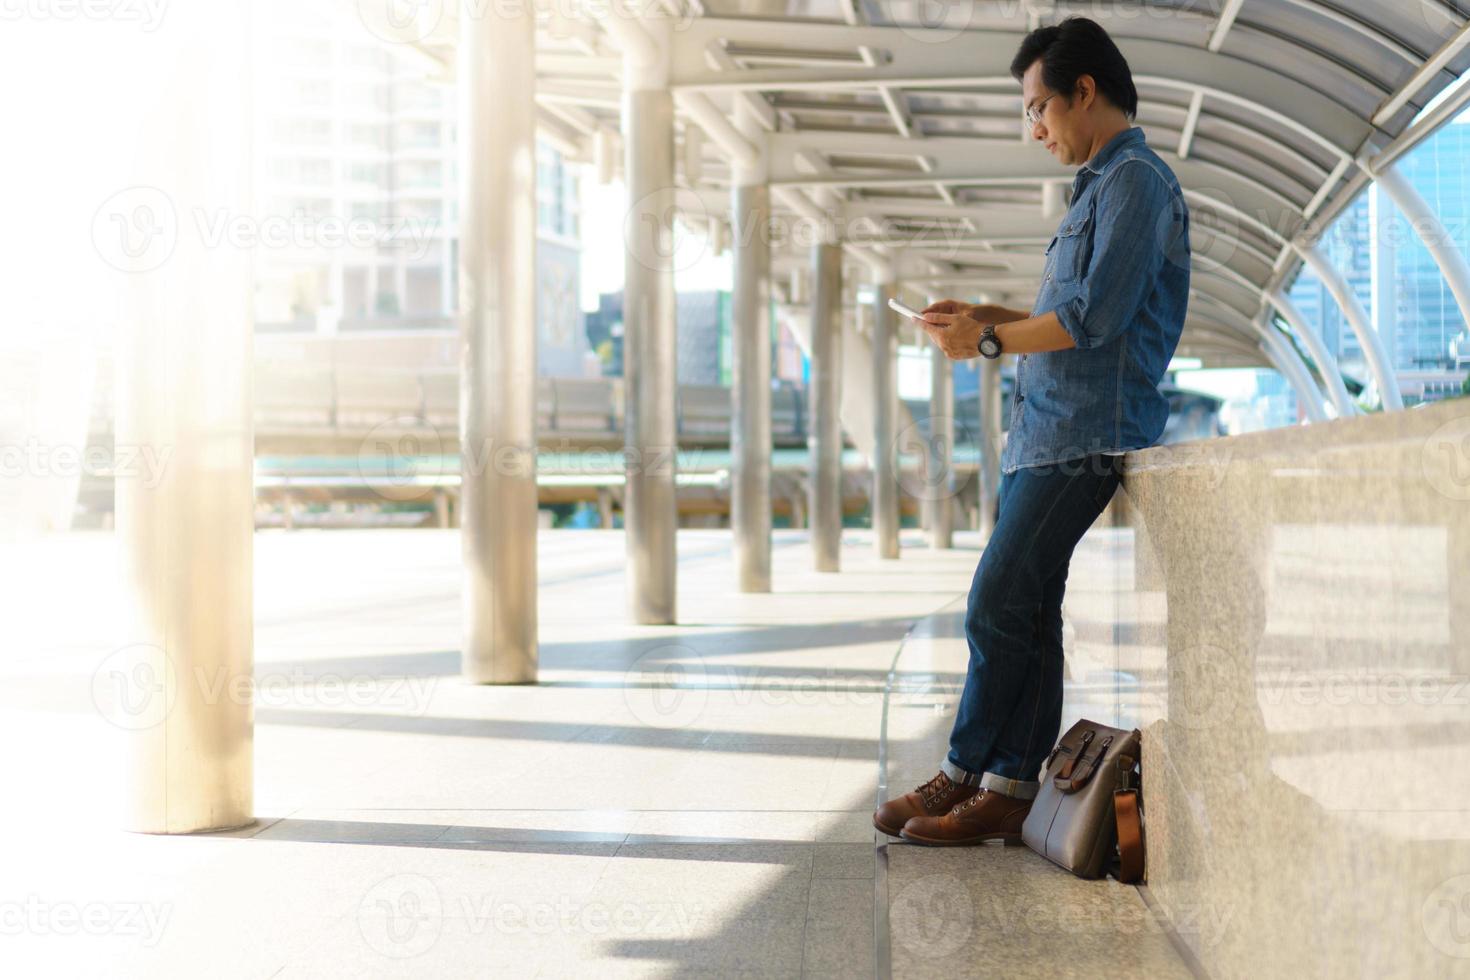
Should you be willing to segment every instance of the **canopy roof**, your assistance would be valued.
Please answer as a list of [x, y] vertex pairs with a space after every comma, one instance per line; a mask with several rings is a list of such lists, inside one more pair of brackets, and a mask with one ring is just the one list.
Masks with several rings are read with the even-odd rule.
[[[1013, 0], [875, 3], [858, 0], [671, 0], [644, 15], [673, 19], [671, 86], [679, 112], [680, 207], [689, 225], [717, 228], [727, 220], [733, 159], [741, 159], [736, 109], [766, 130], [767, 168], [778, 214], [837, 209], [852, 257], [895, 267], [900, 284], [919, 294], [990, 295], [1002, 303], [1030, 308], [1043, 256], [1076, 170], [1061, 166], [1023, 130], [1019, 85], [1009, 76], [1009, 62], [1026, 30], [1076, 14], [1094, 17], [1112, 34], [1130, 63], [1141, 99], [1137, 119], [1151, 147], [1174, 169], [1191, 205], [1194, 295], [1179, 352], [1218, 367], [1265, 363], [1250, 326], [1270, 292], [1283, 284], [1301, 262], [1292, 241], [1309, 240], [1384, 166], [1470, 99], [1466, 85], [1417, 122], [1422, 108], [1470, 67], [1470, 6], [1451, 0], [1234, 0], [1094, 4]], [[542, 19], [538, 32], [536, 96], [543, 134], [575, 159], [592, 160], [619, 128], [623, 44], [633, 18], [625, 11], [596, 20]], [[450, 72], [457, 29], [447, 8], [426, 23], [401, 28], [404, 37]], [[792, 246], [773, 255], [776, 266], [808, 263], [808, 251]]]

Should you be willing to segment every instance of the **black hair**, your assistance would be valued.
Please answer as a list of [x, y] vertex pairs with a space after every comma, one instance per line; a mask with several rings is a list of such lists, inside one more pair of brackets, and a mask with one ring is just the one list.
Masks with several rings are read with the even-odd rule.
[[1082, 17], [1070, 17], [1055, 25], [1038, 28], [1025, 36], [1011, 64], [1010, 72], [1019, 82], [1027, 70], [1039, 59], [1042, 63], [1042, 81], [1050, 89], [1069, 98], [1074, 94], [1077, 79], [1084, 74], [1092, 77], [1098, 91], [1131, 119], [1136, 116], [1138, 96], [1127, 61], [1106, 31], [1095, 21]]

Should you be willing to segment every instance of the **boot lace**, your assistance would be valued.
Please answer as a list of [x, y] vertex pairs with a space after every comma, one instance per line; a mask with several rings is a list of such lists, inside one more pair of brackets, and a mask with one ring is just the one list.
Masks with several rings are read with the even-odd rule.
[[979, 801], [986, 793], [986, 789], [982, 788], [976, 792], [976, 793], [955, 805], [953, 812], [957, 814], [965, 811]]
[[933, 778], [915, 789], [921, 796], [924, 806], [928, 808], [947, 792], [953, 783], [945, 773], [941, 772]]

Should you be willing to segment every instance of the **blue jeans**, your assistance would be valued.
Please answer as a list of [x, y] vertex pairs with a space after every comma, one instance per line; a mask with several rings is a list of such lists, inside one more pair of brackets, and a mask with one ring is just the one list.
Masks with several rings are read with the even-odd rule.
[[976, 569], [969, 594], [965, 624], [970, 656], [966, 680], [943, 769], [956, 782], [982, 786], [1019, 799], [1033, 798], [1039, 788], [1039, 770], [1059, 737], [1062, 702], [1063, 641], [1061, 608], [1070, 559], [1077, 544], [1108, 503], [1119, 484], [1122, 457], [1098, 454], [1059, 463], [1018, 469], [1002, 476], [999, 487], [997, 522]]

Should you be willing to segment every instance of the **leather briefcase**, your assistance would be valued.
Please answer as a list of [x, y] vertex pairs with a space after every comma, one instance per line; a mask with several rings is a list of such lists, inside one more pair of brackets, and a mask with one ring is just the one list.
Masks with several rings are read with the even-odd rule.
[[1040, 790], [1022, 826], [1023, 841], [1038, 853], [1082, 878], [1099, 878], [1111, 871], [1121, 882], [1141, 881], [1145, 872], [1138, 770], [1142, 737], [1138, 730], [1125, 731], [1082, 719], [1065, 734], [1043, 765]]

